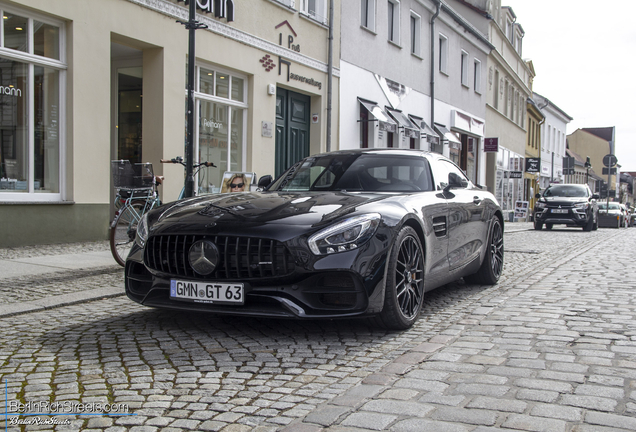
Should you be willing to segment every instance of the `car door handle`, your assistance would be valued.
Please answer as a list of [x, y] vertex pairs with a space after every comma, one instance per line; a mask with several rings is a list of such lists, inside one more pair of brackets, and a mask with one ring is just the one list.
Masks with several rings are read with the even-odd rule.
[[479, 205], [482, 201], [482, 199], [477, 196], [474, 196], [473, 201], [474, 204]]

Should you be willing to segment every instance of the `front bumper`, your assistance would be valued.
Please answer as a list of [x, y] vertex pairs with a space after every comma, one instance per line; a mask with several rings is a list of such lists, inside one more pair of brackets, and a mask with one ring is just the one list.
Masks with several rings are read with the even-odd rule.
[[215, 282], [214, 275], [209, 279], [159, 271], [144, 264], [144, 250], [135, 245], [131, 251], [125, 267], [125, 287], [127, 296], [133, 301], [147, 306], [177, 310], [205, 312], [225, 315], [282, 318], [340, 318], [374, 314], [382, 310], [384, 295], [384, 273], [388, 251], [372, 252], [382, 246], [375, 238], [360, 249], [322, 257], [311, 262], [296, 262], [294, 272], [284, 276], [257, 277], [240, 279], [230, 278], [222, 281], [244, 283], [245, 301], [243, 305], [199, 303], [170, 299], [170, 279]]
[[[548, 207], [543, 209], [535, 209], [533, 217], [536, 222], [543, 224], [553, 224], [551, 225], [564, 224], [570, 226], [582, 227], [586, 226], [592, 214], [585, 211], [573, 208], [557, 209]], [[567, 211], [558, 213], [553, 210], [562, 211]]]
[[603, 227], [618, 228], [622, 225], [621, 223], [622, 219], [620, 214], [614, 213], [607, 213], [599, 211], [598, 217], [599, 223], [599, 227]]

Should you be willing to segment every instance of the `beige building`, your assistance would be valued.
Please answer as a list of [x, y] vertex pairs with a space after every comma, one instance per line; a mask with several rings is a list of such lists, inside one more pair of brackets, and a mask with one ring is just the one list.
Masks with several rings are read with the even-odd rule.
[[[590, 157], [591, 164], [596, 173], [607, 183], [608, 181], [608, 175], [602, 174], [603, 162], [604, 157], [609, 154], [615, 154], [614, 127], [604, 127], [600, 128], [586, 128], [578, 129], [571, 134], [567, 136], [568, 148], [577, 154], [584, 158]], [[618, 191], [616, 193], [617, 175], [612, 175], [609, 185], [610, 197], [618, 198]]]
[[[112, 211], [113, 190], [109, 161], [119, 159], [152, 163], [156, 174], [166, 175], [162, 192], [164, 202], [176, 199], [183, 185], [184, 171], [180, 165], [161, 166], [159, 159], [184, 156], [188, 31], [178, 21], [188, 21], [188, 6], [178, 0], [22, 0], [16, 1], [0, 0], [3, 15], [0, 54], [1, 141], [0, 146], [0, 247], [6, 246], [106, 239]], [[194, 132], [195, 160], [210, 160], [219, 167], [202, 170], [195, 184], [199, 193], [218, 193], [224, 171], [255, 172], [257, 177], [279, 173], [302, 156], [327, 149], [327, 111], [329, 71], [333, 79], [332, 131], [338, 131], [339, 45], [339, 0], [334, 9], [333, 68], [329, 68], [328, 0], [250, 0], [197, 0], [197, 21], [208, 27], [196, 31], [195, 119]]]

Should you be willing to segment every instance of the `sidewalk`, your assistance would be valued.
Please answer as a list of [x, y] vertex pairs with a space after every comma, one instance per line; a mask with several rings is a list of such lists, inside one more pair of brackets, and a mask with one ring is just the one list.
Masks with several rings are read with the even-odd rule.
[[[47, 245], [0, 249], [0, 317], [10, 316], [106, 298], [124, 295], [123, 268], [114, 261], [110, 251], [108, 242], [92, 242], [57, 245]], [[505, 234], [534, 229], [532, 223], [518, 222], [504, 224]]]

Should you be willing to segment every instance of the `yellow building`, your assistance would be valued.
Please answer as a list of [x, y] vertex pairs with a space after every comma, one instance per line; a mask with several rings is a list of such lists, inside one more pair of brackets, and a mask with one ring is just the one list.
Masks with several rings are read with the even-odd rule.
[[[183, 185], [184, 171], [180, 165], [160, 166], [159, 159], [184, 156], [188, 43], [188, 32], [182, 23], [189, 21], [189, 7], [177, 0], [0, 0], [0, 8], [4, 17], [0, 42], [0, 133], [0, 247], [106, 239], [112, 212], [113, 188], [109, 161], [119, 159], [153, 163], [155, 174], [166, 175], [161, 196], [165, 202], [176, 199]], [[194, 159], [213, 161], [219, 168], [205, 168], [196, 180], [199, 193], [218, 192], [225, 171], [247, 171], [262, 175], [279, 173], [301, 157], [327, 149], [328, 83], [332, 77], [332, 100], [339, 101], [339, 0], [334, 5], [332, 64], [329, 68], [329, 42], [328, 1], [250, 0], [196, 0], [196, 22], [205, 27], [196, 31], [194, 99], [195, 104]], [[336, 102], [331, 113], [333, 136], [337, 136], [339, 114]]]
[[[584, 157], [590, 157], [591, 164], [595, 171], [607, 182], [608, 176], [602, 174], [603, 160], [606, 155], [611, 154], [615, 154], [615, 127], [603, 127], [601, 128], [586, 128], [578, 129], [571, 134], [567, 136], [568, 147], [574, 152]], [[618, 197], [616, 192], [617, 176], [612, 174], [609, 185], [610, 197]]]
[[530, 97], [527, 102], [527, 118], [525, 158], [525, 171], [524, 176], [526, 197], [525, 195], [525, 200], [529, 202], [529, 208], [534, 208], [535, 194], [540, 192], [541, 154], [541, 125], [544, 121], [545, 117], [532, 99]]

